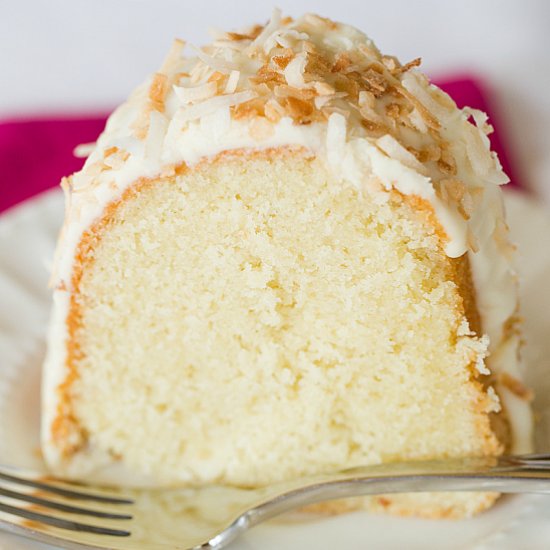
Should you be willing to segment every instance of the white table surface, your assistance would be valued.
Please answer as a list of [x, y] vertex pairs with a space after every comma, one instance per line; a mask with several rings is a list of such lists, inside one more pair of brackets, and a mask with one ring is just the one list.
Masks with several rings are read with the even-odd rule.
[[[273, 3], [260, 0], [203, 0], [192, 2], [185, 0], [0, 0], [0, 119], [25, 114], [101, 111], [111, 108], [124, 99], [130, 90], [159, 65], [173, 37], [178, 36], [197, 45], [208, 41], [208, 27], [233, 28], [268, 19]], [[372, 37], [383, 51], [395, 54], [405, 61], [422, 55], [424, 69], [435, 76], [468, 71], [483, 76], [496, 91], [495, 106], [508, 132], [507, 139], [512, 158], [526, 186], [537, 191], [550, 202], [550, 72], [550, 2], [545, 0], [400, 0], [278, 0], [277, 4], [287, 13], [294, 16], [310, 11], [356, 25]]]

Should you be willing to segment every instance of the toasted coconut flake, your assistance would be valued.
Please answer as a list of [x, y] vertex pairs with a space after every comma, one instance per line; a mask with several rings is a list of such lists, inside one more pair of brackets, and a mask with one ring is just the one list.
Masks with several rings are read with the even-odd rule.
[[440, 125], [439, 121], [447, 116], [448, 109], [436, 102], [428, 89], [425, 88], [426, 84], [421, 84], [421, 77], [420, 73], [414, 72], [408, 72], [403, 75], [401, 93], [410, 100], [419, 111], [429, 126], [437, 130]]
[[399, 72], [403, 73], [408, 71], [413, 68], [417, 67], [421, 65], [422, 60], [421, 58], [417, 58], [407, 63], [401, 67], [399, 68]]
[[413, 152], [419, 161], [419, 162], [424, 163], [431, 161], [438, 161], [441, 157], [441, 149], [438, 145], [434, 144], [430, 144], [425, 148], [419, 151]]
[[398, 103], [393, 102], [388, 104], [387, 104], [385, 108], [386, 115], [391, 118], [396, 120], [402, 117], [401, 109], [401, 105]]
[[275, 97], [281, 98], [292, 97], [303, 100], [309, 100], [315, 97], [316, 94], [314, 89], [310, 88], [297, 88], [282, 84], [284, 85], [275, 86], [274, 91]]
[[237, 42], [246, 41], [250, 41], [257, 37], [263, 27], [260, 25], [255, 25], [249, 29], [240, 33], [238, 32], [225, 31], [217, 29], [210, 28], [209, 33], [217, 40], [232, 41]]
[[477, 127], [487, 135], [490, 135], [494, 130], [493, 126], [488, 123], [488, 115], [481, 110], [475, 109], [468, 107], [464, 107], [463, 111], [467, 116], [471, 116], [474, 120]]
[[454, 175], [457, 173], [457, 169], [456, 162], [451, 152], [446, 148], [442, 148], [440, 153], [440, 157], [437, 162], [438, 167], [441, 172], [446, 175]]
[[282, 54], [272, 56], [271, 60], [273, 64], [277, 66], [277, 68], [281, 69], [285, 69], [290, 61], [294, 58], [294, 53], [292, 49], [286, 49]]
[[217, 71], [214, 71], [209, 77], [207, 81], [208, 82], [213, 82], [217, 83], [221, 81], [226, 79], [226, 75]]
[[254, 86], [254, 91], [260, 96], [264, 97], [271, 96], [273, 87], [268, 83], [261, 83]]
[[331, 72], [332, 64], [327, 58], [317, 52], [316, 52], [314, 48], [310, 48], [311, 52], [306, 50], [308, 62], [306, 68], [306, 73], [312, 75], [313, 77], [317, 76], [322, 77], [319, 79], [326, 79], [327, 75]]
[[313, 88], [318, 95], [322, 96], [326, 96], [333, 95], [335, 92], [335, 88], [326, 82], [320, 81], [312, 82]]
[[289, 86], [297, 88], [303, 88], [307, 86], [304, 78], [304, 73], [307, 62], [306, 53], [300, 53], [293, 58], [288, 64], [284, 70], [284, 77]]
[[217, 91], [217, 82], [213, 81], [210, 81], [200, 85], [189, 87], [183, 87], [173, 86], [174, 91], [180, 102], [184, 105], [201, 101], [216, 95]]
[[232, 70], [227, 80], [224, 92], [226, 94], [232, 94], [235, 92], [238, 85], [241, 73], [237, 70]]
[[492, 161], [493, 165], [491, 170], [486, 174], [484, 178], [486, 182], [491, 183], [495, 185], [502, 185], [510, 182], [510, 178], [503, 172], [502, 166], [497, 156], [496, 152], [490, 152], [489, 155]]
[[273, 84], [281, 84], [285, 82], [284, 76], [277, 70], [271, 68], [267, 62], [257, 71], [255, 75], [251, 76], [248, 80], [253, 84], [269, 83]]
[[383, 73], [378, 70], [378, 66], [373, 64], [372, 66], [361, 74], [363, 81], [367, 84], [368, 88], [376, 97], [380, 97], [386, 90], [388, 86], [388, 83]]
[[237, 41], [252, 40], [252, 36], [247, 34], [243, 34], [235, 32], [228, 32], [224, 34], [226, 38], [231, 41]]
[[419, 131], [420, 133], [425, 134], [428, 132], [428, 127], [423, 117], [418, 109], [414, 107], [409, 114], [408, 118], [410, 123], [411, 123], [412, 127]]
[[358, 94], [358, 105], [361, 107], [368, 107], [374, 109], [376, 103], [376, 99], [374, 95], [370, 92], [363, 90]]
[[248, 48], [250, 52], [254, 52], [256, 50], [262, 49], [265, 43], [270, 36], [280, 27], [281, 23], [281, 10], [278, 8], [273, 8], [272, 15], [270, 20], [268, 23], [261, 31], [253, 41]]
[[153, 77], [148, 93], [149, 99], [154, 109], [160, 112], [164, 112], [164, 104], [168, 88], [168, 77], [164, 74], [160, 73], [156, 73]]
[[248, 101], [239, 104], [234, 106], [232, 110], [233, 116], [236, 120], [247, 118], [254, 118], [259, 117], [264, 115], [264, 100], [260, 98], [255, 98]]
[[362, 118], [376, 122], [383, 123], [383, 120], [381, 116], [372, 108], [367, 105], [362, 105], [364, 106], [359, 107], [359, 111], [362, 117]]
[[291, 96], [284, 98], [284, 105], [289, 116], [296, 122], [303, 124], [310, 121], [314, 110], [313, 104], [309, 101], [302, 100]]
[[380, 137], [388, 133], [388, 128], [384, 124], [370, 120], [366, 119], [362, 119], [361, 124], [365, 129], [371, 137]]
[[92, 142], [88, 143], [80, 144], [75, 147], [73, 151], [73, 155], [77, 158], [86, 158], [95, 150], [96, 146], [96, 142]]
[[314, 103], [317, 109], [321, 109], [328, 105], [333, 101], [337, 99], [346, 97], [348, 94], [345, 92], [336, 92], [331, 95], [320, 96], [314, 97]]
[[472, 211], [473, 204], [471, 195], [468, 193], [466, 185], [462, 181], [455, 178], [450, 178], [448, 179], [443, 179], [439, 182], [440, 190], [442, 197], [446, 202], [450, 202], [456, 205], [458, 211], [463, 218], [467, 220], [470, 219]]
[[317, 46], [309, 39], [310, 37], [308, 36], [308, 39], [302, 41], [301, 45], [302, 49], [302, 51], [309, 55], [318, 54]]
[[274, 99], [269, 99], [264, 106], [264, 114], [266, 118], [270, 121], [275, 123], [279, 121], [286, 114], [285, 110], [282, 105], [281, 105]]
[[[77, 186], [72, 181], [68, 186], [64, 187], [64, 182], [62, 179], [61, 186], [65, 195], [66, 200], [72, 202], [72, 195], [85, 192], [94, 187], [94, 178], [97, 177], [98, 171], [94, 168], [91, 173], [87, 169], [85, 176], [81, 174], [79, 178], [78, 177], [79, 182]], [[66, 208], [65, 211], [72, 209], [71, 206], [66, 204]]]
[[183, 72], [178, 72], [173, 76], [172, 80], [174, 85], [180, 85], [180, 82], [184, 79], [189, 79], [190, 75], [189, 73]]
[[495, 166], [493, 159], [489, 151], [489, 141], [486, 135], [480, 129], [475, 127], [468, 123], [464, 123], [464, 128], [466, 139], [466, 150], [468, 158], [474, 171], [478, 176], [483, 177], [487, 176]]
[[121, 168], [129, 157], [130, 156], [128, 152], [124, 150], [122, 150], [115, 146], [110, 148], [105, 151], [104, 156], [104, 163], [112, 169], [117, 169]]
[[267, 40], [264, 46], [264, 50], [266, 53], [272, 49], [276, 43], [285, 48], [291, 48], [294, 42], [299, 42], [310, 39], [308, 34], [301, 33], [294, 29], [279, 29], [273, 33], [271, 37]]
[[319, 110], [324, 109], [322, 108], [329, 104], [331, 100], [331, 96], [318, 96], [314, 98], [314, 104], [316, 109]]
[[251, 40], [253, 40], [257, 38], [260, 34], [264, 27], [264, 26], [259, 24], [255, 24], [243, 32], [249, 36]]
[[390, 134], [386, 134], [376, 140], [376, 146], [390, 157], [398, 161], [404, 165], [424, 175], [428, 175], [425, 167], [419, 162], [415, 156], [404, 147]]
[[357, 81], [347, 76], [337, 72], [334, 82], [335, 87], [338, 92], [345, 92], [348, 94], [352, 101], [357, 101], [360, 90], [361, 92], [360, 87]]
[[193, 84], [203, 83], [207, 81], [209, 77], [213, 70], [210, 66], [206, 64], [201, 61], [195, 64], [192, 68], [190, 72], [190, 76], [189, 81]]
[[411, 114], [411, 121], [414, 125], [418, 124], [418, 120], [414, 121], [413, 120], [415, 109], [420, 116], [427, 127], [437, 131], [440, 128], [440, 124], [438, 120], [428, 109], [416, 96], [416, 95], [407, 89], [401, 86], [396, 89], [402, 96], [409, 100], [414, 107], [414, 109]]
[[344, 72], [352, 63], [352, 62], [347, 52], [342, 52], [337, 55], [334, 63], [331, 69], [331, 72]]
[[183, 122], [194, 120], [222, 108], [234, 106], [248, 101], [256, 97], [258, 95], [252, 90], [247, 90], [232, 94], [215, 96], [198, 103], [183, 108], [179, 119]]
[[197, 56], [201, 61], [211, 69], [219, 72], [224, 74], [228, 74], [232, 71], [241, 69], [237, 63], [216, 57], [210, 55], [205, 52], [199, 48], [195, 48]]
[[[98, 160], [88, 165], [86, 171], [86, 175], [92, 178], [96, 177], [104, 171], [105, 171], [111, 168], [102, 160]], [[74, 191], [78, 191], [82, 190], [82, 186], [77, 189], [72, 190]]]
[[[382, 120], [382, 118], [374, 108], [376, 104], [375, 103], [372, 107], [368, 101], [358, 101], [356, 105], [352, 104], [351, 106], [356, 109], [358, 109], [361, 114], [362, 118], [367, 118], [371, 120]], [[362, 99], [364, 100], [364, 96]]]
[[[330, 95], [320, 96], [315, 97], [314, 101], [316, 105], [318, 104], [322, 106], [327, 105], [335, 100], [347, 97], [348, 94], [345, 92], [334, 92], [334, 93]], [[348, 114], [349, 116], [349, 112], [348, 110]]]
[[400, 63], [396, 57], [387, 55], [383, 55], [385, 56], [382, 56], [382, 62], [387, 69], [392, 73], [396, 72], [401, 66]]

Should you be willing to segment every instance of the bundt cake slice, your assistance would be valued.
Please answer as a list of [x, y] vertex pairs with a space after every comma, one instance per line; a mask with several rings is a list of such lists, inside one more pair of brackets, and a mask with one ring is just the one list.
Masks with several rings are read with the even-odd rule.
[[[499, 186], [508, 180], [488, 146], [486, 117], [476, 110], [460, 109], [417, 70], [418, 59], [405, 65], [379, 52], [368, 38], [353, 28], [309, 14], [294, 21], [275, 12], [267, 26], [216, 35], [213, 43], [184, 58], [184, 43], [177, 40], [162, 67], [113, 114], [82, 170], [64, 181], [67, 209], [53, 272], [54, 301], [43, 387], [43, 451], [54, 474], [137, 485], [207, 484], [262, 485], [304, 474], [393, 461], [500, 454], [505, 449], [520, 452], [530, 450], [529, 393], [522, 384], [518, 355], [517, 292]], [[433, 517], [470, 515], [492, 504], [495, 494], [395, 495], [324, 506], [335, 511], [358, 505]]]

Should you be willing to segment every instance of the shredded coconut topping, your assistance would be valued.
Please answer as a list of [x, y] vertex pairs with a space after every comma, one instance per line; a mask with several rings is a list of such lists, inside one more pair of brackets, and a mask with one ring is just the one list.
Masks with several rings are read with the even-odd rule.
[[216, 95], [217, 91], [217, 83], [214, 81], [210, 81], [200, 85], [189, 87], [174, 86], [173, 88], [176, 95], [182, 104], [193, 103]]
[[[447, 250], [450, 255], [460, 255], [477, 247], [475, 213], [481, 203], [484, 186], [498, 185], [507, 181], [495, 156], [490, 153], [487, 135], [491, 130], [484, 113], [471, 109], [459, 110], [448, 96], [430, 84], [426, 77], [417, 71], [420, 59], [401, 65], [395, 57], [382, 55], [367, 37], [355, 29], [311, 14], [297, 20], [282, 17], [280, 10], [275, 9], [269, 23], [239, 32], [215, 31], [213, 44], [193, 49], [195, 56], [183, 58], [184, 41], [176, 40], [161, 68], [150, 80], [145, 91], [131, 99], [133, 119], [127, 124], [133, 131], [133, 137], [146, 143], [141, 149], [132, 143], [124, 148], [131, 153], [138, 152], [148, 158], [162, 158], [167, 156], [163, 148], [165, 134], [170, 137], [167, 144], [197, 120], [206, 128], [206, 122], [214, 122], [212, 131], [218, 137], [237, 120], [250, 125], [249, 136], [260, 142], [278, 133], [269, 125], [277, 125], [287, 118], [296, 126], [323, 124], [330, 136], [326, 140], [327, 155], [336, 158], [331, 144], [363, 139], [389, 158], [425, 177], [435, 192], [435, 199], [441, 202], [439, 210], [447, 209], [446, 219], [440, 220], [453, 244]], [[99, 177], [102, 171], [91, 164], [85, 171], [91, 177]], [[461, 218], [464, 222], [461, 226], [450, 219]]]

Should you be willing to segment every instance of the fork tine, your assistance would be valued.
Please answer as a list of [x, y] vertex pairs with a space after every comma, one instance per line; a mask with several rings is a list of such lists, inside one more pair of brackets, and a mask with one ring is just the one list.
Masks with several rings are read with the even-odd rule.
[[531, 464], [531, 463], [544, 466], [550, 466], [550, 453], [540, 453], [538, 454], [534, 454], [524, 455], [517, 458], [517, 461], [522, 463]]
[[46, 508], [53, 509], [64, 512], [101, 518], [122, 520], [127, 519], [132, 519], [132, 515], [103, 512], [64, 504], [57, 502], [48, 500], [34, 495], [16, 492], [0, 487], [0, 495], [16, 500], [23, 501], [41, 506]]
[[130, 531], [109, 528], [86, 524], [74, 521], [48, 516], [31, 510], [14, 507], [0, 502], [0, 512], [15, 515], [29, 520], [67, 530], [90, 533], [102, 535], [108, 535], [122, 537], [130, 536]]
[[85, 500], [113, 504], [132, 504], [133, 500], [123, 498], [86, 493], [67, 489], [42, 482], [19, 477], [9, 474], [0, 471], [0, 479], [13, 483], [31, 487], [76, 500]]

